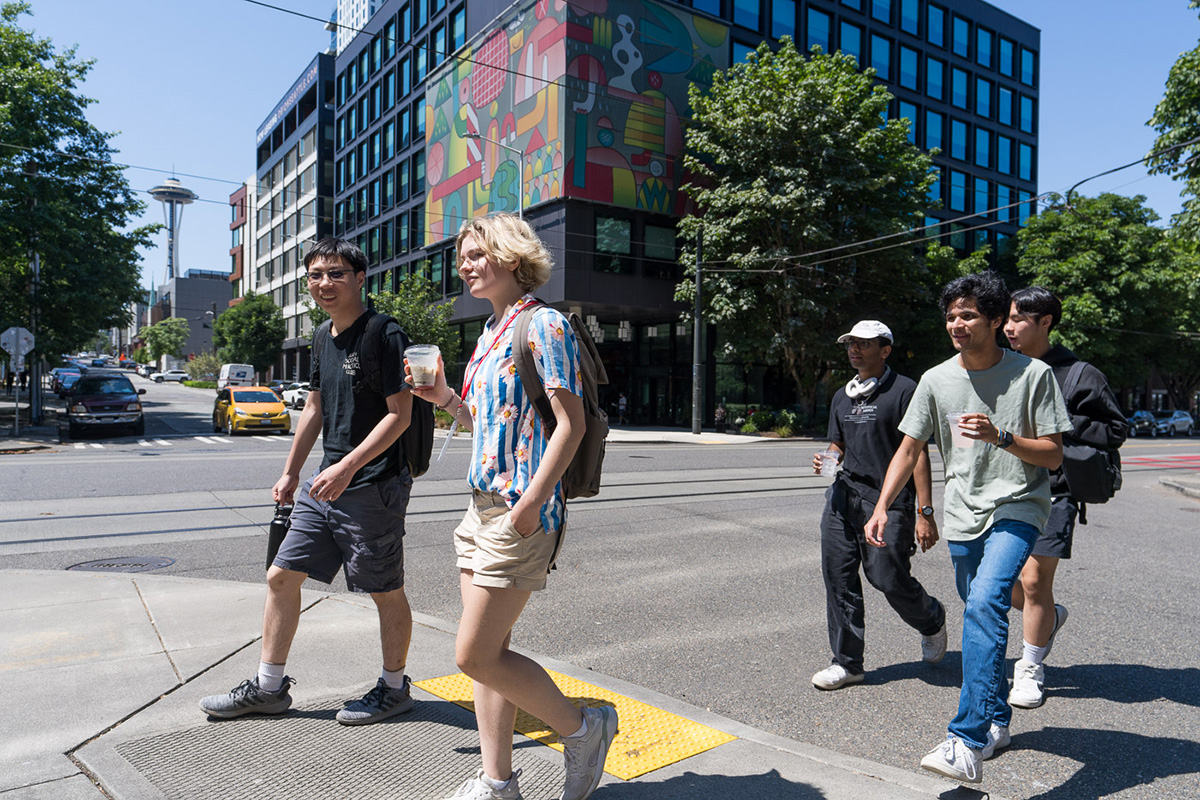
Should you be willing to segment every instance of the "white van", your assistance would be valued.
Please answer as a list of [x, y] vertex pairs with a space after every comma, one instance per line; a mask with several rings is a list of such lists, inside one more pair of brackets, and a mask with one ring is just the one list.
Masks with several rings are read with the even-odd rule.
[[223, 364], [217, 382], [218, 391], [229, 386], [250, 386], [255, 385], [255, 371], [253, 366], [248, 364]]

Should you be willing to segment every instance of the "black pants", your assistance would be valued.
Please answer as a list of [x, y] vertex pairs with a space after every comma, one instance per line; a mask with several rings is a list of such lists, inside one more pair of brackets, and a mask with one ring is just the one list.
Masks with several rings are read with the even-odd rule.
[[866, 543], [864, 528], [874, 508], [874, 502], [865, 502], [840, 479], [828, 490], [826, 507], [821, 523], [822, 570], [826, 588], [828, 629], [833, 660], [854, 674], [863, 673], [865, 611], [860, 566], [869, 583], [881, 592], [903, 621], [923, 635], [936, 634], [945, 623], [945, 610], [941, 603], [931, 596], [911, 574], [910, 559], [915, 549], [915, 508], [890, 509], [884, 535], [887, 547], [877, 548]]

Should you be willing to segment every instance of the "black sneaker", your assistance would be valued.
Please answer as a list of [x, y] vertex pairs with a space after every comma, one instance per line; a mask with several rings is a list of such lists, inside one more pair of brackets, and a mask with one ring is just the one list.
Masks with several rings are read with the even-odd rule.
[[296, 682], [286, 675], [281, 686], [275, 693], [260, 689], [257, 675], [253, 679], [244, 681], [228, 694], [207, 696], [199, 702], [200, 708], [212, 717], [226, 719], [253, 713], [266, 714], [281, 714], [290, 708], [292, 701], [289, 691], [290, 685]]
[[375, 723], [409, 711], [414, 707], [414, 701], [411, 696], [410, 689], [411, 680], [405, 675], [403, 689], [389, 687], [383, 678], [379, 678], [376, 685], [361, 698], [351, 703], [337, 713], [336, 718], [339, 723], [346, 725], [362, 725]]

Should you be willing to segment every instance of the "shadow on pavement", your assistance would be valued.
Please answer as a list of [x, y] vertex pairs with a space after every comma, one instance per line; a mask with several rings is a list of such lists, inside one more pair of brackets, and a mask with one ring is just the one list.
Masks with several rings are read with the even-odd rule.
[[[1050, 727], [1040, 730], [1013, 736], [1013, 747], [1051, 753], [1081, 763], [1081, 768], [1065, 782], [1045, 792], [1032, 796], [1028, 800], [1054, 800], [1058, 798], [1109, 797], [1128, 789], [1177, 775], [1193, 774], [1200, 770], [1200, 743], [1174, 738], [1148, 736], [1120, 731]], [[1112, 757], [1123, 753], [1126, 757]]]
[[623, 798], [643, 800], [650, 798], [657, 800], [693, 800], [704, 797], [737, 800], [741, 798], [760, 800], [767, 798], [774, 800], [825, 800], [825, 794], [811, 785], [787, 780], [774, 769], [760, 775], [735, 776], [721, 775], [701, 775], [689, 772], [660, 782], [645, 780], [624, 784], [608, 784], [597, 790], [594, 796], [598, 800], [619, 800]]
[[866, 670], [865, 685], [876, 685], [905, 680], [915, 680], [933, 686], [958, 688], [962, 683], [961, 651], [948, 650], [942, 661], [934, 666], [919, 660], [892, 664], [877, 668]]
[[[1049, 664], [1046, 671], [1047, 690], [1054, 695], [1066, 698], [1100, 698], [1121, 703], [1134, 703], [1151, 702], [1162, 699], [1194, 707], [1200, 707], [1200, 668], [1171, 669], [1134, 664], [1086, 664], [1059, 668]], [[1195, 763], [1200, 772], [1200, 762]]]

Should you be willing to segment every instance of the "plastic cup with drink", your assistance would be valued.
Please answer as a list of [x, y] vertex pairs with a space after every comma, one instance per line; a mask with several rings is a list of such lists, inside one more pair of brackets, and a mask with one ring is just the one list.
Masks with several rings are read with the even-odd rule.
[[829, 477], [836, 475], [838, 468], [839, 451], [830, 449], [830, 450], [818, 452], [817, 455], [821, 463], [820, 473], [822, 476]]
[[413, 345], [406, 348], [404, 352], [404, 356], [408, 364], [414, 386], [433, 386], [436, 377], [438, 360], [440, 351], [437, 345]]
[[965, 430], [960, 427], [960, 422], [967, 412], [948, 412], [946, 417], [951, 433], [951, 440], [952, 446], [959, 447], [972, 447], [977, 440], [968, 437]]

